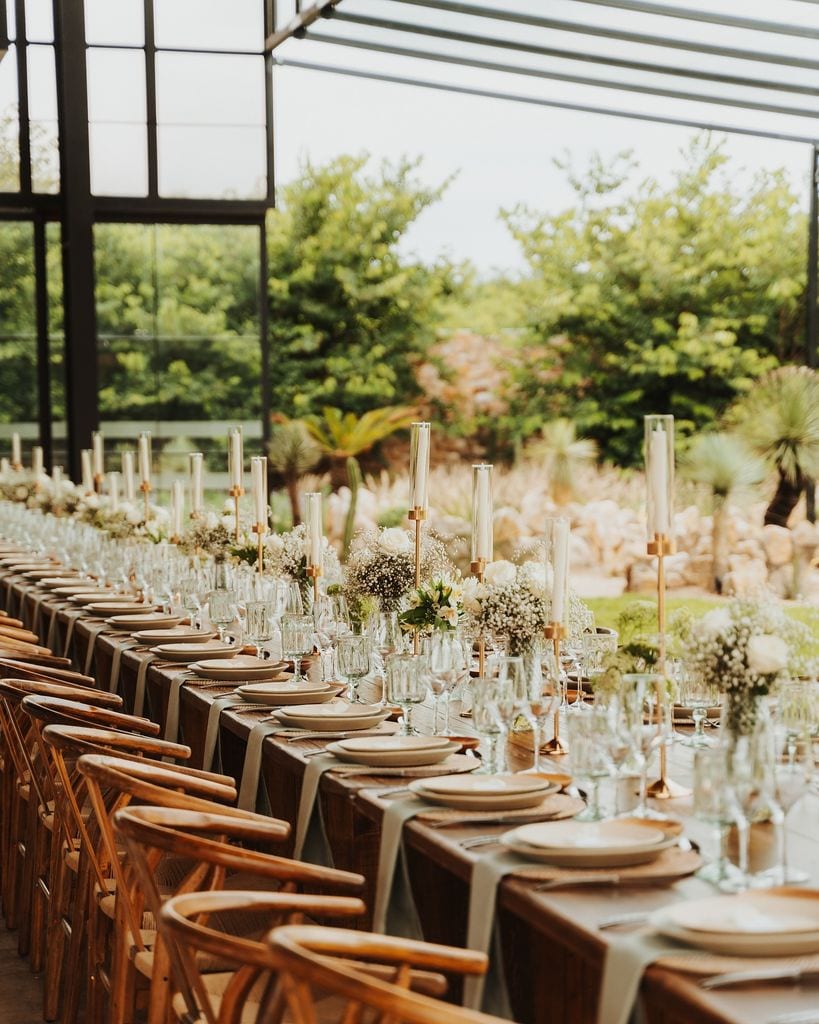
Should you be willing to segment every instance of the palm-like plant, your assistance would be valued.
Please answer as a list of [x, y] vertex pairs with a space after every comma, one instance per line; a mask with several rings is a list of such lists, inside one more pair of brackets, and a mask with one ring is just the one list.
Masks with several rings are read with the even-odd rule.
[[764, 480], [766, 473], [765, 463], [752, 452], [741, 438], [729, 433], [708, 433], [697, 437], [682, 461], [683, 472], [688, 478], [709, 488], [713, 501], [712, 544], [712, 577], [714, 589], [720, 592], [722, 588], [722, 580], [727, 568], [726, 510], [729, 499], [743, 490], [753, 487]]
[[778, 474], [777, 489], [766, 511], [764, 523], [787, 527], [789, 518], [808, 482], [819, 476], [819, 376], [812, 368], [791, 366], [779, 368], [763, 378], [737, 406], [735, 413], [741, 434], [754, 452], [775, 468]]
[[596, 462], [598, 452], [596, 443], [590, 439], [577, 437], [575, 424], [570, 420], [562, 417], [547, 423], [542, 427], [540, 440], [530, 447], [529, 454], [545, 460], [551, 496], [557, 505], [567, 504], [575, 494], [575, 476], [579, 467]]
[[301, 520], [299, 481], [302, 476], [314, 469], [322, 457], [322, 453], [319, 447], [309, 434], [304, 424], [299, 421], [285, 421], [274, 426], [268, 446], [268, 458], [271, 469], [283, 478], [290, 503], [293, 522], [294, 526], [299, 524]]
[[347, 458], [356, 458], [399, 430], [406, 428], [416, 417], [416, 410], [406, 406], [388, 406], [378, 409], [370, 410], [360, 415], [353, 413], [344, 413], [337, 408], [325, 407], [321, 416], [307, 416], [302, 422], [311, 437], [325, 456], [329, 459], [331, 468], [331, 481], [336, 488], [344, 482], [346, 475]]

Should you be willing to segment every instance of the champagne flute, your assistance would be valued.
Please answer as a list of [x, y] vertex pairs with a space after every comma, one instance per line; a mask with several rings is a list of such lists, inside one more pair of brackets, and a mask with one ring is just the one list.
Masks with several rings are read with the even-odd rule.
[[293, 682], [297, 684], [301, 682], [303, 677], [301, 672], [302, 658], [311, 653], [313, 648], [314, 625], [312, 616], [300, 614], [284, 614], [281, 620], [282, 647], [284, 658], [293, 662]]
[[531, 714], [533, 741], [533, 756], [532, 773], [541, 773], [550, 769], [542, 762], [542, 747], [547, 723], [558, 709], [561, 702], [561, 679], [557, 661], [551, 649], [541, 655], [541, 672], [532, 674], [527, 681], [528, 695], [528, 704]]
[[237, 599], [234, 591], [218, 589], [211, 592], [208, 602], [208, 611], [211, 621], [217, 628], [220, 641], [224, 643], [227, 629], [235, 620], [237, 613]]

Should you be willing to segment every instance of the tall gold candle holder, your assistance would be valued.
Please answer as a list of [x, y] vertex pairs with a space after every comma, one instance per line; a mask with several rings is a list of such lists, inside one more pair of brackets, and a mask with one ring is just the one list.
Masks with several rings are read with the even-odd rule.
[[[486, 657], [486, 644], [482, 631], [478, 639], [479, 678], [483, 678], [485, 673]], [[486, 559], [481, 558], [472, 561], [470, 565], [471, 574], [477, 578], [480, 585], [484, 582], [484, 576], [486, 565]]]
[[[415, 570], [414, 571], [414, 584], [416, 589], [420, 586], [421, 580], [421, 550], [422, 524], [426, 517], [426, 509], [421, 506], [415, 506], [408, 511], [408, 519], [414, 523], [415, 532], [414, 553]], [[413, 639], [413, 653], [417, 655], [420, 649], [419, 632], [415, 629]]]
[[267, 526], [263, 523], [255, 523], [252, 527], [252, 532], [257, 535], [257, 569], [260, 575], [264, 572], [264, 541], [267, 531]]
[[245, 488], [239, 485], [235, 485], [230, 488], [228, 493], [234, 500], [235, 528], [235, 539], [238, 545], [241, 536], [240, 517], [240, 499], [245, 493]]
[[321, 566], [315, 565], [308, 565], [305, 572], [312, 582], [314, 603], [314, 608], [317, 604], [319, 593], [319, 580], [322, 574], [322, 570]]
[[[551, 622], [544, 627], [544, 638], [552, 641], [557, 672], [560, 676], [561, 641], [567, 634], [565, 625], [560, 622]], [[560, 707], [553, 714], [553, 738], [543, 746], [548, 753], [556, 755], [563, 755], [568, 753], [568, 747], [560, 736]]]
[[[655, 533], [653, 540], [647, 543], [647, 554], [657, 558], [657, 606], [658, 628], [658, 653], [657, 670], [659, 677], [657, 684], [657, 708], [658, 724], [661, 728], [663, 709], [663, 695], [661, 691], [666, 681], [666, 595], [665, 558], [675, 552], [677, 546], [667, 534]], [[670, 779], [668, 775], [667, 747], [665, 743], [660, 746], [659, 759], [659, 778], [648, 787], [647, 794], [653, 798], [662, 800], [688, 796], [691, 791]]]
[[149, 481], [143, 480], [140, 484], [139, 490], [143, 493], [144, 503], [144, 514], [145, 522], [147, 522], [149, 518], [150, 504], [150, 495], [152, 491], [152, 486]]
[[100, 496], [103, 492], [104, 476], [101, 474], [95, 474], [93, 478], [94, 488], [94, 492]]

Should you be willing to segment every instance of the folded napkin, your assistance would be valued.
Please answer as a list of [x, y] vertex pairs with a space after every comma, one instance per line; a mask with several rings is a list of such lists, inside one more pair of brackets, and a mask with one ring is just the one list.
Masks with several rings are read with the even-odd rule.
[[392, 800], [385, 811], [382, 819], [376, 889], [373, 917], [373, 931], [411, 939], [422, 939], [423, 935], [409, 881], [404, 847], [402, 841], [404, 823], [420, 813], [433, 808], [432, 804], [414, 797]]
[[119, 676], [123, 652], [136, 645], [136, 641], [127, 641], [115, 644], [112, 656], [111, 671], [108, 688], [110, 693], [116, 693], [118, 689]]
[[65, 641], [64, 645], [63, 656], [68, 658], [72, 642], [74, 629], [76, 622], [84, 613], [80, 610], [70, 610], [67, 612], [68, 622]]
[[635, 1009], [640, 986], [645, 969], [651, 963], [679, 947], [651, 931], [641, 930], [640, 932], [620, 935], [608, 934], [609, 942], [605, 958], [597, 1014], [597, 1024], [628, 1024]]
[[332, 857], [321, 817], [320, 806], [316, 799], [321, 775], [340, 764], [333, 754], [319, 754], [309, 759], [304, 773], [296, 826], [294, 853], [295, 859], [307, 859], [308, 838], [311, 862], [332, 866]]
[[109, 626], [106, 622], [102, 622], [89, 626], [89, 630], [88, 643], [84, 671], [84, 675], [89, 675], [92, 666], [97, 637]]
[[[277, 732], [279, 728], [278, 723], [260, 722], [253, 727], [248, 737], [237, 805], [240, 809], [254, 811], [256, 810], [261, 768], [263, 744], [266, 737]], [[265, 792], [264, 799], [268, 800]]]
[[140, 662], [137, 674], [134, 702], [134, 715], [140, 717], [143, 713], [148, 668], [153, 661], [156, 660], [156, 656], [152, 654], [147, 654]]
[[181, 688], [187, 680], [186, 674], [180, 673], [171, 679], [168, 700], [164, 733], [163, 737], [166, 742], [176, 742], [178, 737], [180, 697]]
[[225, 707], [236, 702], [236, 695], [232, 692], [223, 696], [214, 698], [210, 705], [206, 728], [202, 768], [206, 771], [212, 770], [219, 736], [219, 726], [221, 714]]

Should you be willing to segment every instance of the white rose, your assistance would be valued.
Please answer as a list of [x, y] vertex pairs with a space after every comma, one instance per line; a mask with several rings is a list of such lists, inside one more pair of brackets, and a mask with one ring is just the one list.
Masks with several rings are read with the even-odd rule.
[[702, 619], [700, 624], [702, 633], [707, 636], [717, 636], [726, 632], [732, 627], [732, 618], [729, 610], [723, 607], [714, 609], [708, 612]]
[[403, 529], [397, 527], [384, 529], [379, 540], [379, 545], [387, 554], [394, 555], [410, 553], [413, 547], [412, 541], [409, 534]]
[[507, 560], [498, 560], [488, 563], [485, 568], [484, 579], [487, 585], [503, 586], [511, 584], [515, 582], [517, 571], [515, 565], [511, 562]]
[[219, 525], [219, 518], [215, 511], [208, 511], [205, 516], [205, 527], [209, 530], [213, 530]]
[[769, 634], [762, 634], [751, 637], [748, 642], [747, 651], [747, 662], [749, 670], [755, 674], [764, 675], [774, 674], [783, 670], [787, 666], [788, 658], [788, 648], [786, 642], [779, 637]]
[[480, 602], [485, 595], [485, 590], [484, 586], [480, 584], [476, 578], [470, 577], [465, 580], [463, 584], [463, 605], [465, 610], [472, 614], [479, 614], [481, 610], [481, 606]]
[[126, 516], [127, 522], [131, 525], [138, 525], [142, 520], [142, 513], [140, 509], [134, 506], [130, 506], [126, 511]]
[[530, 560], [523, 563], [520, 568], [520, 575], [526, 586], [536, 597], [545, 597], [547, 592], [547, 576], [549, 588], [551, 591], [551, 566]]

